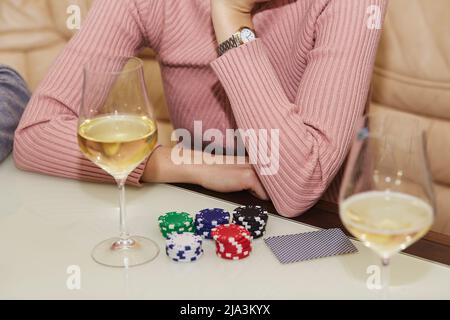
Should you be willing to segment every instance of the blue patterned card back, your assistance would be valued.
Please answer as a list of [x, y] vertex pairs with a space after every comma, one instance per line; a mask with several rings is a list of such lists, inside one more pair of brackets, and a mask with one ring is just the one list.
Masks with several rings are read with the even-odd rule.
[[284, 264], [315, 259], [320, 258], [353, 253], [359, 252], [353, 244], [346, 236], [341, 229], [336, 228], [334, 229], [330, 229], [304, 233], [269, 237], [264, 240], [280, 262]]

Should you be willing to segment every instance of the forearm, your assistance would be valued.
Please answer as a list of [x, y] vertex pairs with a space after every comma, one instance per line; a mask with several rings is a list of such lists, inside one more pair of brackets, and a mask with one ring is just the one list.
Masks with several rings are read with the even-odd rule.
[[[238, 158], [234, 156], [224, 156], [223, 160], [223, 164], [215, 163], [209, 164], [204, 161], [205, 157], [215, 157], [212, 155], [206, 155], [201, 151], [184, 148], [161, 146], [152, 153], [148, 160], [143, 174], [141, 178], [142, 182], [159, 183], [183, 183], [203, 185], [209, 174], [215, 170], [245, 169], [249, 167], [248, 158]], [[179, 163], [172, 158], [175, 156], [185, 161], [183, 163]], [[196, 163], [197, 159], [202, 159], [201, 163]]]
[[200, 165], [181, 164], [177, 164], [172, 161], [172, 147], [161, 146], [154, 151], [148, 161], [142, 177], [142, 182], [161, 183], [180, 183], [199, 184], [199, 175], [195, 173], [201, 170]]
[[[296, 69], [302, 76], [295, 99], [289, 99], [280, 80], [279, 74], [272, 64], [266, 42], [260, 39], [229, 51], [211, 64], [227, 94], [239, 128], [244, 130], [258, 128], [279, 130], [280, 142], [278, 151], [279, 167], [275, 174], [261, 176], [262, 181], [272, 200], [280, 213], [291, 216], [298, 215], [313, 205], [325, 190], [343, 163], [350, 145], [356, 120], [363, 112], [369, 90], [373, 64], [381, 30], [372, 30], [362, 27], [366, 18], [366, 9], [369, 4], [376, 3], [384, 10], [386, 1], [380, 0], [350, 0], [348, 1], [331, 1], [318, 18], [314, 52], [310, 57], [305, 70]], [[257, 169], [260, 173], [265, 167], [261, 164], [256, 164]], [[300, 61], [292, 67], [300, 69]]]
[[[76, 134], [78, 125], [78, 120], [75, 116], [61, 115], [48, 121], [35, 124], [19, 130], [16, 132], [14, 148], [14, 159], [17, 167], [23, 170], [47, 174], [49, 175], [73, 179], [95, 182], [103, 182], [114, 183], [114, 179], [102, 169], [86, 158], [82, 154], [79, 147]], [[128, 176], [127, 183], [136, 186], [140, 185], [140, 180], [145, 166], [142, 164]], [[58, 104], [48, 102], [46, 105], [50, 110], [57, 110]], [[32, 107], [35, 103], [39, 103], [39, 99], [33, 98], [28, 107]]]

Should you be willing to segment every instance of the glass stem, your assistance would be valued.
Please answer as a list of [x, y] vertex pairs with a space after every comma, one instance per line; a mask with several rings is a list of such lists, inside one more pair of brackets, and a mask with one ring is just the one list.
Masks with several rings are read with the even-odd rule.
[[126, 216], [125, 195], [125, 185], [126, 181], [127, 180], [123, 179], [122, 180], [118, 180], [117, 183], [119, 188], [120, 206], [120, 238], [125, 241], [129, 239], [129, 234], [127, 229], [126, 220]]
[[388, 300], [389, 298], [390, 284], [390, 259], [388, 258], [382, 258], [381, 263], [381, 272], [382, 292], [382, 299], [384, 300]]

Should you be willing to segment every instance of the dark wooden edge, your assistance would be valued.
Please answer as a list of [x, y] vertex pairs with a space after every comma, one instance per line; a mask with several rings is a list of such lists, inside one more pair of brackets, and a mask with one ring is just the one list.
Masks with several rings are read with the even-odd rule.
[[[411, 246], [404, 251], [405, 253], [444, 264], [450, 265], [450, 237], [439, 233], [431, 232], [428, 235]], [[336, 204], [320, 201], [311, 209], [302, 215], [293, 219], [293, 220], [323, 229], [336, 228], [341, 228], [349, 237], [350, 235], [342, 224], [338, 215], [338, 208]], [[176, 186], [223, 200], [244, 205], [252, 204], [261, 206], [271, 213], [278, 214], [278, 212], [270, 201], [263, 201], [256, 198], [247, 192], [225, 193], [220, 193], [208, 190], [198, 186], [186, 184], [174, 184]]]

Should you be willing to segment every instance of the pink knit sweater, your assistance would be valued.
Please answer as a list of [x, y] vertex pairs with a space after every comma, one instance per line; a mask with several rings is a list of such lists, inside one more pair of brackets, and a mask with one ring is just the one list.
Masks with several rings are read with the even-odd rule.
[[[387, 0], [273, 0], [265, 7], [255, 13], [254, 22], [259, 39], [229, 52], [219, 58], [216, 51], [217, 46], [210, 16], [210, 0], [97, 0], [81, 29], [62, 52], [35, 93], [26, 111], [16, 134], [14, 156], [16, 164], [19, 168], [58, 176], [95, 181], [111, 181], [110, 177], [81, 154], [76, 139], [77, 122], [82, 86], [82, 66], [94, 55], [134, 55], [144, 46], [149, 46], [158, 52], [171, 118], [175, 127], [192, 130], [195, 120], [203, 120], [203, 128], [280, 129], [280, 168], [276, 175], [259, 176], [279, 212], [289, 216], [298, 215], [313, 205], [328, 188], [335, 195], [337, 183], [332, 184], [348, 153], [356, 121], [363, 114], [368, 95], [380, 30], [367, 28], [369, 5], [378, 5], [384, 14]], [[144, 169], [144, 163], [130, 175], [129, 183], [138, 185]]]

